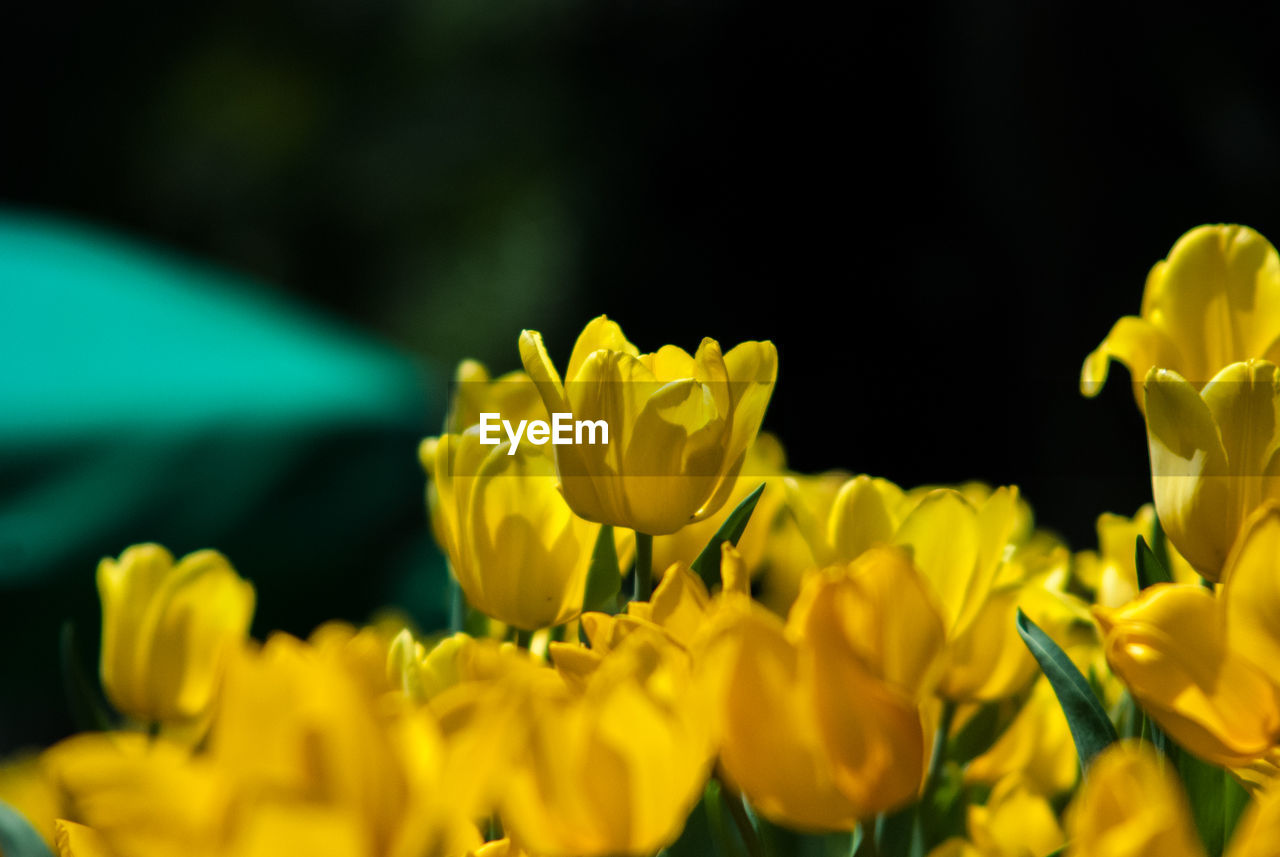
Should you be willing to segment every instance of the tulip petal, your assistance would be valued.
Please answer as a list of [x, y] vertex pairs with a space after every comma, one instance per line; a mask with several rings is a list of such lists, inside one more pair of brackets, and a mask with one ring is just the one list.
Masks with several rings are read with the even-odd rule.
[[1280, 378], [1275, 365], [1258, 359], [1226, 366], [1203, 390], [1201, 395], [1213, 416], [1226, 454], [1231, 483], [1232, 504], [1225, 510], [1233, 539], [1239, 527], [1265, 496], [1268, 481], [1267, 466], [1276, 448], [1280, 423], [1277, 412], [1280, 401]]
[[523, 366], [536, 387], [549, 413], [570, 412], [563, 383], [547, 352], [540, 331], [523, 330], [518, 341], [519, 350]]
[[102, 836], [95, 830], [86, 826], [59, 818], [55, 823], [55, 844], [58, 857], [114, 857]]
[[1200, 226], [1183, 235], [1172, 248], [1165, 262], [1159, 263], [1152, 270], [1144, 297], [1143, 316], [1151, 318], [1181, 349], [1185, 362], [1174, 367], [1196, 386], [1209, 381], [1224, 365], [1262, 356], [1280, 333], [1280, 258], [1268, 240], [1248, 227], [1233, 225]]
[[854, 559], [873, 545], [890, 543], [898, 523], [890, 508], [894, 499], [901, 501], [901, 490], [886, 480], [860, 475], [845, 483], [838, 493], [828, 521], [828, 537], [835, 550], [834, 558], [846, 561]]
[[[721, 764], [729, 783], [747, 796], [754, 808], [768, 819], [801, 829], [850, 830], [855, 826], [861, 808], [836, 787], [828, 754], [817, 726], [813, 695], [805, 693], [800, 654], [787, 638], [781, 620], [752, 603], [738, 615], [720, 617], [720, 627], [712, 632], [700, 662], [706, 674], [723, 678], [724, 717]], [[855, 723], [846, 723], [846, 728], [857, 729]]]
[[1080, 376], [1080, 391], [1084, 396], [1093, 397], [1099, 393], [1107, 381], [1111, 360], [1117, 360], [1125, 364], [1129, 371], [1134, 387], [1135, 397], [1141, 406], [1140, 381], [1152, 367], [1174, 367], [1180, 362], [1177, 347], [1165, 334], [1148, 320], [1134, 316], [1125, 316], [1118, 320], [1102, 343], [1086, 357]]
[[1264, 754], [1280, 734], [1280, 692], [1268, 677], [1228, 647], [1220, 604], [1212, 595], [1197, 585], [1161, 584], [1147, 589], [1134, 603], [1119, 609], [1094, 608], [1094, 614], [1104, 631], [1107, 662], [1144, 707], [1178, 743], [1206, 761], [1225, 766], [1242, 765]]
[[1232, 481], [1228, 479], [1227, 454], [1209, 406], [1190, 383], [1172, 371], [1154, 368], [1147, 376], [1144, 386], [1149, 447], [1155, 506], [1165, 532], [1178, 551], [1203, 575], [1216, 581], [1240, 521], [1230, 521]]
[[1222, 596], [1226, 637], [1231, 651], [1240, 653], [1259, 666], [1270, 668], [1280, 663], [1280, 505], [1268, 503], [1249, 519], [1242, 530], [1226, 566]]
[[1151, 857], [1205, 857], [1191, 820], [1187, 800], [1170, 766], [1163, 764], [1149, 744], [1123, 741], [1100, 755], [1067, 814], [1067, 832], [1071, 840], [1070, 857]]
[[944, 611], [949, 633], [958, 632], [961, 616], [975, 612], [985, 598], [985, 592], [977, 592], [972, 584], [980, 554], [980, 534], [978, 530], [976, 510], [957, 492], [950, 489], [938, 489], [929, 493], [903, 521], [895, 537], [895, 544], [911, 547], [914, 564], [932, 583]]
[[[577, 380], [583, 365], [594, 352], [602, 350], [623, 353], [637, 358], [641, 356], [639, 350], [626, 338], [618, 324], [603, 314], [589, 321], [576, 341], [567, 368], [565, 378], [569, 383]], [[678, 377], [689, 377], [690, 373]]]

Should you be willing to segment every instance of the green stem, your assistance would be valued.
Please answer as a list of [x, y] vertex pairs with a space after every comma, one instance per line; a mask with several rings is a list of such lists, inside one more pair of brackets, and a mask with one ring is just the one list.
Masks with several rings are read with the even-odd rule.
[[741, 796], [726, 788], [722, 788], [721, 794], [743, 842], [750, 857], [765, 857], [765, 851], [747, 812]]
[[956, 704], [950, 700], [942, 700], [942, 713], [938, 718], [938, 731], [933, 740], [933, 751], [929, 757], [929, 773], [924, 775], [924, 787], [920, 792], [920, 810], [928, 812], [933, 800], [933, 793], [938, 789], [938, 782], [942, 777], [942, 764], [946, 761], [947, 751], [947, 735], [951, 733], [951, 720], [955, 718]]
[[534, 632], [516, 628], [515, 633], [515, 642], [518, 647], [528, 649], [530, 646], [532, 638]]
[[648, 601], [652, 594], [652, 556], [653, 536], [635, 531], [635, 557], [634, 588], [633, 601]]

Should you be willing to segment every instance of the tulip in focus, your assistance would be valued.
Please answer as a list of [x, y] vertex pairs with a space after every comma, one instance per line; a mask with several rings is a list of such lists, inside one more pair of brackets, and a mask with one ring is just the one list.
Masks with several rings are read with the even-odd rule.
[[644, 355], [627, 340], [617, 324], [601, 315], [587, 324], [576, 343], [562, 379], [548, 355], [538, 331], [523, 331], [519, 341], [522, 360], [549, 413], [571, 413], [575, 420], [606, 421], [609, 431], [609, 444], [555, 445], [556, 468], [565, 499], [577, 514], [591, 521], [625, 527], [650, 535], [667, 535], [718, 512], [733, 490], [747, 452], [757, 434], [776, 381], [778, 355], [772, 342], [744, 342], [724, 354], [716, 340], [705, 338], [693, 356], [673, 344]]
[[1172, 370], [1154, 369], [1147, 376], [1144, 389], [1155, 510], [1171, 543], [1204, 578], [1219, 581], [1221, 569], [1245, 519], [1267, 499], [1280, 499], [1280, 455], [1276, 455], [1280, 432], [1277, 410], [1280, 405], [1280, 375], [1275, 364], [1254, 360], [1227, 365], [1201, 391]]
[[213, 702], [227, 657], [243, 643], [253, 614], [255, 598], [254, 586], [240, 577], [221, 554], [208, 550], [189, 554], [175, 564], [172, 555], [160, 545], [144, 544], [129, 548], [117, 559], [104, 558], [97, 568], [97, 583], [102, 605], [103, 626], [101, 668], [102, 684], [112, 704], [122, 713], [146, 723], [183, 724], [203, 718]]
[[1170, 369], [1199, 389], [1227, 365], [1253, 358], [1280, 360], [1280, 257], [1267, 239], [1250, 228], [1237, 225], [1205, 225], [1189, 231], [1176, 242], [1167, 259], [1155, 264], [1147, 278], [1140, 317], [1126, 316], [1117, 321], [1104, 341], [1084, 360], [1079, 388], [1086, 397], [1098, 394], [1106, 380], [1112, 359], [1125, 363], [1134, 381], [1139, 407], [1144, 406], [1138, 382], [1154, 368]]
[[[1273, 666], [1280, 661], [1280, 631], [1273, 619], [1280, 611], [1280, 506], [1269, 502], [1248, 521], [1226, 566], [1222, 589], [1217, 597], [1198, 585], [1163, 584], [1147, 588], [1136, 601], [1120, 609], [1093, 608], [1104, 635], [1108, 662], [1144, 709], [1179, 744], [1197, 756], [1218, 766], [1265, 771], [1280, 758], [1280, 682]], [[1249, 784], [1256, 778], [1238, 769], [1236, 773]]]

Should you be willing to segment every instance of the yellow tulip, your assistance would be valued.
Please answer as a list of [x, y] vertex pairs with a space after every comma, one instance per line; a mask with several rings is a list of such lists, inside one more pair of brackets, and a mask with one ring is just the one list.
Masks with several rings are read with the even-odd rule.
[[990, 700], [1010, 695], [1028, 683], [1036, 671], [1035, 663], [1018, 638], [1013, 620], [1031, 575], [1042, 577], [1057, 564], [1066, 564], [1066, 552], [1053, 539], [1033, 538], [1029, 508], [1019, 500], [1016, 487], [993, 489], [977, 483], [963, 486], [964, 492], [946, 487], [906, 492], [886, 480], [861, 475], [848, 480], [838, 491], [827, 515], [820, 516], [793, 480], [789, 483], [788, 502], [817, 562], [850, 561], [877, 545], [895, 544], [908, 549], [941, 610], [947, 631], [949, 668], [937, 687], [940, 695], [952, 701]]
[[1017, 777], [1030, 789], [1041, 795], [1052, 796], [1068, 791], [1075, 785], [1080, 769], [1074, 742], [1065, 716], [1051, 686], [1042, 676], [1033, 687], [1031, 695], [1008, 727], [988, 750], [971, 761], [965, 769], [964, 781], [994, 785], [1008, 777]]
[[726, 603], [699, 645], [699, 664], [713, 678], [722, 707], [721, 765], [729, 785], [741, 791], [761, 814], [784, 825], [813, 830], [849, 830], [862, 818], [910, 803], [920, 788], [928, 747], [919, 708], [936, 678], [944, 633], [938, 605], [903, 551], [881, 547], [844, 566], [830, 568], [809, 578], [785, 626], [777, 617], [745, 598]]
[[986, 857], [1044, 857], [1056, 851], [1065, 843], [1066, 837], [1051, 806], [1046, 798], [1030, 789], [1014, 775], [999, 782], [992, 791], [985, 805], [969, 806], [967, 822], [968, 833], [978, 853]]
[[1103, 630], [1108, 661], [1146, 711], [1180, 744], [1207, 761], [1230, 767], [1277, 761], [1276, 745], [1280, 737], [1280, 689], [1272, 669], [1280, 652], [1280, 634], [1272, 618], [1280, 607], [1280, 505], [1268, 502], [1248, 520], [1226, 565], [1222, 590], [1216, 598], [1200, 586], [1171, 584], [1152, 586], [1130, 605], [1117, 609], [1095, 608], [1095, 614]]
[[[1110, 747], [1097, 757], [1081, 790], [1067, 812], [1067, 827], [1072, 839], [1069, 857], [1204, 857], [1205, 852], [1195, 832], [1185, 794], [1171, 767], [1164, 763], [1148, 744], [1126, 740]], [[1256, 796], [1239, 819], [1225, 853], [1226, 857], [1274, 857], [1280, 836], [1280, 790], [1272, 789]]]
[[[1145, 504], [1130, 518], [1106, 512], [1097, 518], [1098, 552], [1083, 551], [1076, 555], [1074, 571], [1083, 584], [1096, 593], [1096, 602], [1105, 607], [1121, 607], [1136, 598], [1139, 590], [1135, 558], [1136, 540], [1141, 535], [1150, 546], [1154, 546], [1157, 537], [1155, 507], [1151, 504]], [[1165, 543], [1173, 582], [1196, 583], [1199, 579], [1198, 574], [1172, 544]]]
[[1166, 584], [1151, 587], [1128, 606], [1114, 610], [1095, 609], [1105, 635], [1108, 663], [1148, 713], [1180, 744], [1202, 758], [1222, 766], [1243, 765], [1267, 752], [1280, 730], [1280, 695], [1271, 680], [1245, 657], [1229, 646], [1220, 601], [1196, 585]]
[[690, 811], [700, 798], [714, 758], [714, 736], [703, 688], [692, 680], [690, 657], [677, 647], [643, 634], [630, 634], [608, 651], [581, 685], [543, 683], [537, 692], [524, 697], [525, 750], [504, 770], [499, 809], [505, 828], [532, 854], [562, 856], [651, 855], [677, 839]]
[[1226, 366], [1199, 392], [1186, 380], [1170, 370], [1152, 369], [1144, 386], [1153, 489], [1156, 510], [1169, 540], [1201, 575], [1217, 582], [1228, 552], [1246, 518], [1266, 499], [1280, 499], [1280, 456], [1275, 454], [1280, 435], [1277, 407], [1280, 402], [1280, 378], [1273, 363], [1253, 360]]
[[1199, 389], [1227, 365], [1253, 358], [1280, 359], [1280, 258], [1268, 240], [1250, 228], [1236, 225], [1199, 226], [1180, 237], [1165, 260], [1155, 264], [1147, 278], [1140, 317], [1126, 316], [1118, 320], [1102, 344], [1084, 360], [1080, 384], [1083, 395], [1095, 396], [1106, 381], [1111, 359], [1125, 363], [1134, 381], [1139, 408], [1144, 405], [1137, 383], [1154, 368], [1170, 369]]
[[579, 337], [562, 380], [536, 331], [523, 331], [519, 341], [522, 360], [549, 413], [571, 413], [574, 420], [604, 421], [608, 428], [608, 444], [555, 445], [556, 466], [565, 499], [577, 514], [589, 520], [628, 528], [650, 535], [667, 535], [717, 512], [731, 493], [770, 399], [777, 375], [777, 354], [772, 342], [744, 342], [723, 355], [716, 340], [704, 339], [694, 356], [670, 344], [651, 354], [642, 354], [626, 339], [618, 325], [602, 316], [590, 321]]
[[114, 857], [102, 837], [90, 827], [60, 819], [56, 821], [56, 837], [55, 846], [57, 857]]
[[97, 568], [97, 583], [102, 605], [103, 628], [100, 676], [109, 699], [120, 712], [146, 722], [187, 723], [204, 717], [213, 702], [227, 656], [243, 642], [253, 613], [255, 593], [251, 584], [239, 577], [223, 555], [207, 550], [189, 554], [175, 564], [172, 555], [160, 545], [144, 544], [129, 548], [117, 559], [104, 558]]
[[1122, 740], [1097, 756], [1081, 789], [1066, 814], [1071, 857], [1201, 857], [1204, 853], [1192, 823], [1186, 798], [1171, 766], [1162, 763], [1149, 744]]
[[[774, 527], [766, 540], [758, 599], [779, 616], [786, 616], [802, 586], [805, 574], [831, 561], [819, 561], [820, 551], [816, 553], [806, 532], [818, 529], [817, 521], [826, 521], [842, 488], [851, 477], [843, 471], [831, 471], [815, 475], [791, 474], [783, 479], [782, 484], [785, 491], [785, 511], [774, 518]], [[807, 516], [802, 523], [798, 519], [801, 514]]]
[[581, 610], [592, 553], [600, 527], [575, 515], [559, 493], [552, 458], [528, 444], [508, 456], [509, 444], [482, 445], [479, 430], [473, 427], [459, 434], [426, 439], [419, 448], [422, 462], [431, 478], [430, 509], [434, 532], [469, 603], [493, 618], [528, 631], [573, 620]]
[[285, 635], [274, 635], [260, 650], [241, 650], [229, 663], [209, 742], [195, 753], [169, 742], [132, 734], [90, 733], [66, 740], [45, 753], [45, 766], [67, 800], [71, 816], [94, 830], [112, 857], [168, 857], [176, 852], [199, 857], [265, 857], [282, 854], [306, 854], [321, 857], [452, 857], [480, 844], [471, 817], [479, 790], [465, 766], [446, 770], [443, 737], [427, 709], [413, 710], [391, 695], [373, 695], [361, 671], [336, 646], [318, 648]]

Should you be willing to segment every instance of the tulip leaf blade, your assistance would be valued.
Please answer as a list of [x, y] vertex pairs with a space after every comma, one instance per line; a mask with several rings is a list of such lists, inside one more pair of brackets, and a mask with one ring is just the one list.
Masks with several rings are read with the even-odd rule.
[[621, 588], [621, 575], [612, 525], [605, 524], [600, 527], [589, 565], [588, 575], [583, 604], [583, 612], [596, 611], [614, 614], [618, 612], [618, 598]]
[[1172, 576], [1167, 567], [1163, 564], [1150, 547], [1143, 535], [1137, 535], [1135, 549], [1135, 565], [1140, 589], [1145, 589], [1155, 584], [1172, 582]]
[[763, 482], [740, 502], [736, 508], [729, 514], [708, 543], [693, 562], [691, 568], [703, 581], [709, 589], [720, 581], [721, 544], [727, 541], [736, 546], [746, 527], [767, 483]]
[[1201, 760], [1181, 748], [1176, 748], [1174, 754], [1177, 770], [1189, 799], [1192, 817], [1203, 844], [1210, 857], [1221, 857], [1242, 812], [1249, 800], [1248, 794], [1229, 772]]
[[1016, 621], [1018, 632], [1051, 684], [1067, 719], [1082, 767], [1086, 771], [1094, 757], [1117, 739], [1117, 733], [1102, 705], [1084, 677], [1061, 648], [1033, 621], [1019, 608]]
[[[96, 682], [90, 679], [80, 658], [73, 623], [67, 621], [62, 624], [59, 643], [61, 667], [64, 689], [73, 724], [81, 731], [108, 731], [115, 728], [114, 720], [99, 693]], [[0, 854], [9, 854], [1, 848]]]
[[7, 857], [54, 857], [47, 845], [25, 817], [6, 802], [0, 800], [0, 852]]

